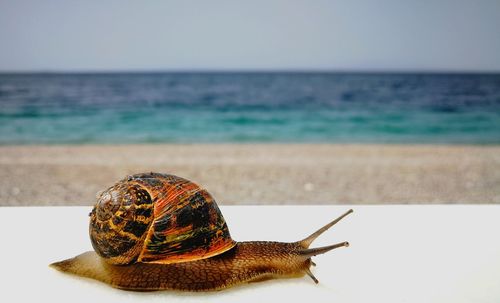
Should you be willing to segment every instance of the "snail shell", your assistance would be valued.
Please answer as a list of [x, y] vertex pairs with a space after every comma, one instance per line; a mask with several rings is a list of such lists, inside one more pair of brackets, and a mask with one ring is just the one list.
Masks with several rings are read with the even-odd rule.
[[169, 174], [149, 173], [133, 175], [121, 180], [111, 187], [101, 193], [90, 215], [90, 238], [95, 251], [109, 263], [114, 264], [128, 264], [136, 262], [169, 264], [202, 259], [220, 254], [234, 247], [237, 243], [232, 240], [226, 223], [213, 197], [204, 189], [189, 180]]

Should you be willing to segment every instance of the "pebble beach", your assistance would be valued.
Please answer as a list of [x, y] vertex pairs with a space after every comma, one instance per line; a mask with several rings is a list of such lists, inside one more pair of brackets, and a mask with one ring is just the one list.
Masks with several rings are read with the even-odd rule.
[[137, 145], [40, 145], [0, 146], [0, 206], [92, 205], [98, 192], [110, 186], [118, 180], [130, 174], [148, 171], [169, 173], [187, 178], [205, 187], [221, 205], [268, 204], [441, 204], [458, 203], [477, 204], [500, 203], [500, 146], [448, 145], [396, 145], [354, 144], [169, 144]]

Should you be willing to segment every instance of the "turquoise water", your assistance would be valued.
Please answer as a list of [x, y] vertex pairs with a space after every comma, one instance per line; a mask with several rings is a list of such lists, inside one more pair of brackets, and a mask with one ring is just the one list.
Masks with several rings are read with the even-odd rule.
[[319, 142], [342, 143], [443, 143], [500, 144], [500, 75], [416, 74], [281, 73], [116, 73], [112, 74], [0, 74], [0, 144], [80, 143], [233, 142]]

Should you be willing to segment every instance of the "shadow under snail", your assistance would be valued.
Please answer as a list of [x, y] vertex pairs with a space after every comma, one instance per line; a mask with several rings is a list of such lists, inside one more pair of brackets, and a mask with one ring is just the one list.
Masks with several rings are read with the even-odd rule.
[[90, 239], [95, 252], [86, 252], [73, 258], [51, 264], [51, 266], [61, 271], [101, 281], [117, 288], [136, 291], [172, 290], [191, 291], [202, 291], [221, 290], [243, 283], [261, 281], [276, 278], [302, 277], [307, 273], [317, 284], [318, 281], [310, 271], [311, 257], [328, 252], [332, 249], [349, 246], [348, 241], [320, 248], [309, 248], [310, 244], [321, 234], [351, 212], [350, 210], [304, 239], [293, 243], [259, 241], [237, 242], [232, 239], [225, 221], [215, 201], [207, 191], [190, 181], [173, 175], [154, 173], [144, 173], [130, 176], [120, 181], [100, 194], [94, 207], [90, 214]]

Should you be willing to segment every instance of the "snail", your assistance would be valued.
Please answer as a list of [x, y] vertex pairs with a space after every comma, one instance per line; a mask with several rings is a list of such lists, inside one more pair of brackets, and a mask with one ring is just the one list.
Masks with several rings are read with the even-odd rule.
[[321, 234], [353, 211], [347, 212], [304, 239], [293, 243], [271, 242], [261, 241], [237, 242], [231, 239], [228, 227], [215, 201], [207, 191], [189, 180], [169, 174], [151, 173], [134, 174], [121, 180], [100, 194], [90, 214], [89, 234], [95, 252], [88, 251], [73, 258], [51, 264], [51, 266], [60, 271], [101, 281], [119, 289], [138, 291], [173, 290], [188, 291], [205, 291], [220, 290], [244, 283], [261, 281], [276, 278], [300, 277], [308, 274], [316, 284], [318, 281], [310, 271], [312, 257], [349, 244], [345, 242], [318, 248], [309, 248], [310, 244]]

